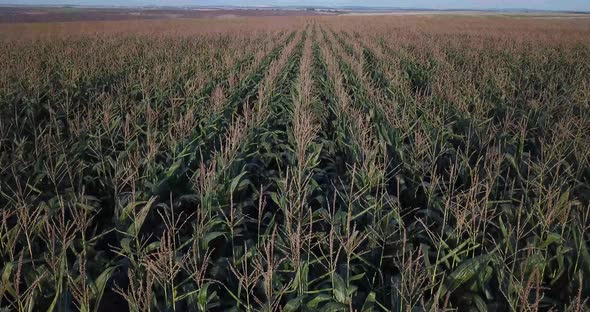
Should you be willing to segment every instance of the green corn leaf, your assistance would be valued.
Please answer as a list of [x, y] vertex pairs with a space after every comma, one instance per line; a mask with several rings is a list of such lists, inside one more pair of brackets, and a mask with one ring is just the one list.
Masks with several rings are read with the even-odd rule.
[[14, 264], [11, 262], [7, 262], [4, 267], [2, 273], [2, 287], [0, 287], [3, 291], [8, 291], [12, 296], [16, 296], [15, 290], [12, 286], [11, 278], [12, 272], [14, 268]]
[[306, 296], [305, 295], [289, 300], [285, 306], [283, 307], [283, 311], [286, 312], [293, 312], [298, 311]]
[[376, 295], [375, 292], [370, 292], [365, 301], [361, 309], [362, 312], [370, 312], [375, 310]]
[[217, 238], [225, 235], [225, 233], [221, 232], [209, 232], [211, 233], [207, 233], [203, 238], [201, 242], [201, 247], [204, 251], [205, 250], [209, 247], [210, 242]]
[[230, 186], [230, 193], [234, 193], [234, 192], [239, 184], [243, 176], [244, 176], [249, 172], [245, 171], [239, 174], [239, 175], [232, 179]]
[[321, 303], [332, 299], [333, 298], [329, 295], [324, 293], [321, 293], [316, 296], [310, 301], [307, 303], [307, 307], [310, 308], [316, 308]]
[[94, 309], [95, 312], [98, 312], [100, 307], [100, 303], [105, 291], [106, 286], [114, 271], [117, 267], [108, 267], [95, 279], [92, 286], [94, 298], [96, 305]]
[[128, 227], [127, 233], [131, 235], [138, 235], [152, 206], [156, 199], [156, 197], [152, 197], [141, 209], [135, 216], [135, 219], [134, 219], [132, 224]]
[[333, 289], [333, 293], [334, 297], [337, 301], [341, 303], [346, 304], [348, 303], [348, 293], [345, 281], [336, 273], [332, 273]]
[[557, 233], [549, 233], [547, 237], [542, 243], [539, 247], [542, 249], [545, 249], [552, 244], [556, 243], [561, 241], [562, 239], [561, 235]]
[[183, 163], [182, 159], [178, 159], [180, 160], [175, 161], [172, 165], [167, 171], [165, 175], [167, 177], [165, 178], [170, 178], [175, 175], [175, 174], [179, 168], [180, 168]]
[[447, 289], [451, 292], [455, 291], [456, 289], [472, 280], [473, 277], [478, 273], [486, 259], [483, 255], [475, 258], [469, 259], [464, 262], [460, 265], [448, 276], [447, 281]]

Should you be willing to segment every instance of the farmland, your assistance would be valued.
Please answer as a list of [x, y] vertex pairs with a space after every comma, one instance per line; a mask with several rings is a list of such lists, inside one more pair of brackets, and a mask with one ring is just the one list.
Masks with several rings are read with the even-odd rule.
[[448, 311], [588, 311], [590, 294], [590, 19], [536, 19], [508, 17], [427, 15], [423, 16], [310, 16], [108, 21], [92, 22], [0, 24], [0, 311]]
[[314, 11], [276, 9], [270, 8], [245, 9], [241, 8], [187, 8], [183, 9], [175, 8], [129, 8], [123, 7], [117, 8], [99, 7], [95, 8], [89, 7], [50, 7], [19, 6], [13, 7], [0, 5], [0, 23], [72, 22], [105, 21], [152, 20], [204, 18], [205, 19], [234, 17], [261, 16], [290, 16], [317, 15]]

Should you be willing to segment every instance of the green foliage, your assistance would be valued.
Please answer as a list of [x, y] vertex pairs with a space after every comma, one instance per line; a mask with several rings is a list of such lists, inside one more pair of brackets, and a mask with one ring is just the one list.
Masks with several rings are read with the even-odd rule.
[[536, 34], [529, 39], [510, 34], [433, 29], [423, 24], [421, 30], [368, 20], [362, 27], [347, 19], [303, 19], [287, 31], [250, 34], [239, 37], [218, 33], [193, 37], [121, 35], [13, 42], [1, 48], [0, 100], [0, 311], [93, 311], [129, 309], [135, 311], [428, 311], [587, 310], [590, 293], [590, 167], [589, 46], [586, 32], [565, 39], [546, 37], [537, 29], [524, 29], [518, 34]]

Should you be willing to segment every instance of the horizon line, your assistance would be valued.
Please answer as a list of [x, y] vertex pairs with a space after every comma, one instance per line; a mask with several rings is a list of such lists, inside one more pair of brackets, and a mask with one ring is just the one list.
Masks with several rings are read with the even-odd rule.
[[442, 8], [420, 7], [396, 7], [363, 5], [349, 6], [344, 5], [338, 6], [314, 5], [222, 5], [201, 5], [197, 4], [183, 5], [138, 4], [134, 5], [115, 5], [67, 4], [63, 3], [49, 4], [33, 4], [11, 3], [4, 3], [0, 2], [0, 7], [69, 7], [92, 8], [198, 8], [217, 9], [230, 8], [253, 9], [275, 8], [306, 9], [323, 9], [346, 10], [371, 10], [392, 11], [396, 10], [407, 11], [447, 11], [451, 12], [456, 11], [481, 12], [515, 12], [519, 13], [526, 12], [542, 12], [565, 13], [590, 13], [590, 10], [579, 10], [565, 9], [561, 10], [541, 9], [517, 8], [483, 8], [479, 9], [467, 8]]

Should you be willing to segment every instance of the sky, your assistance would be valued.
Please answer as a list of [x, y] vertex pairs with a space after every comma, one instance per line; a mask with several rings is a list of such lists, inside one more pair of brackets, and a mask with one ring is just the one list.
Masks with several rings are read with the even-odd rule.
[[54, 4], [83, 5], [121, 5], [125, 6], [144, 5], [182, 6], [189, 5], [225, 5], [248, 6], [283, 5], [314, 6], [329, 6], [334, 7], [349, 6], [411, 8], [456, 9], [525, 9], [548, 10], [567, 10], [590, 11], [590, 0], [470, 0], [379, 0], [276, 0], [0, 0], [0, 4], [50, 5]]

